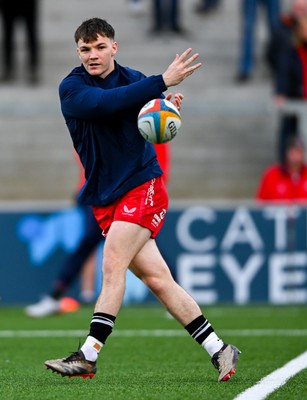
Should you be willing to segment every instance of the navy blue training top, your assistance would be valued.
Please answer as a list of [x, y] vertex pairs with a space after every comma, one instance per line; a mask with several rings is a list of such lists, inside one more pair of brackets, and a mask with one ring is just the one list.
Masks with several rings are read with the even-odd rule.
[[167, 88], [161, 75], [147, 77], [138, 71], [118, 65], [115, 61], [115, 68], [105, 79], [89, 75], [83, 66], [75, 68], [60, 84], [59, 91], [62, 112], [74, 145], [85, 171], [86, 182], [79, 194], [79, 203], [88, 205], [103, 206], [109, 204], [130, 190], [163, 173], [156, 158], [156, 153], [153, 145], [143, 139], [137, 128], [137, 116], [142, 106], [147, 102], [155, 98], [164, 97], [162, 94]]

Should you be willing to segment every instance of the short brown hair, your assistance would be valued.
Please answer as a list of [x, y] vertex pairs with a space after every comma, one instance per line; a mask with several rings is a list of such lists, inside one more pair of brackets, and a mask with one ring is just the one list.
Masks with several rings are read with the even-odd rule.
[[90, 18], [92, 19], [85, 20], [77, 29], [74, 35], [75, 42], [77, 43], [81, 39], [86, 43], [88, 43], [97, 40], [98, 35], [104, 36], [114, 40], [115, 36], [115, 32], [114, 29], [106, 20], [98, 18]]

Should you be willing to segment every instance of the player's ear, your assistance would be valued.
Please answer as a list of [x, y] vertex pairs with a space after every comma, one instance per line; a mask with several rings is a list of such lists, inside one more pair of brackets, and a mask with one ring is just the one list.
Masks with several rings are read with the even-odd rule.
[[115, 40], [112, 44], [112, 56], [115, 56], [117, 52], [118, 48], [118, 44]]
[[76, 51], [79, 58], [81, 61], [81, 57], [79, 48], [77, 47]]

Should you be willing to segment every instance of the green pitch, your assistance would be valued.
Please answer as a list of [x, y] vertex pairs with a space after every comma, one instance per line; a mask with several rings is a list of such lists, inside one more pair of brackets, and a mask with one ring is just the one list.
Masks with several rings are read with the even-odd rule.
[[[228, 400], [232, 399], [267, 375], [279, 368], [307, 350], [307, 307], [231, 306], [204, 307], [204, 314], [211, 322], [217, 332], [225, 341], [235, 344], [242, 352], [237, 368], [237, 372], [229, 382], [217, 383], [217, 372], [213, 367], [207, 354], [185, 331], [158, 306], [151, 307], [129, 307], [123, 308], [117, 320], [116, 328], [99, 356], [97, 374], [93, 379], [71, 378], [64, 378], [45, 369], [44, 360], [64, 357], [77, 349], [79, 340], [83, 341], [87, 331], [92, 313], [92, 307], [85, 307], [75, 313], [35, 320], [24, 316], [22, 308], [0, 308], [0, 398], [7, 400], [62, 400], [89, 400], [93, 399], [124, 400], [197, 400], [201, 399]], [[280, 399], [302, 399], [306, 397], [307, 370], [305, 368], [267, 398], [271, 400]]]

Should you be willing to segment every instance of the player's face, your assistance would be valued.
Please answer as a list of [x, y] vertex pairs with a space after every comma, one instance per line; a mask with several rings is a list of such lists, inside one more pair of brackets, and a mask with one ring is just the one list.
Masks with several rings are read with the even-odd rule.
[[108, 74], [114, 70], [114, 57], [117, 51], [117, 44], [114, 40], [104, 36], [98, 35], [98, 39], [92, 42], [86, 43], [80, 39], [77, 44], [77, 53], [83, 65], [89, 74], [94, 76], [98, 76], [104, 79]]

